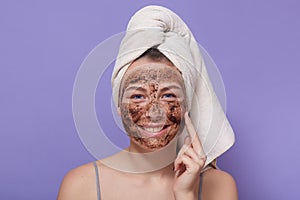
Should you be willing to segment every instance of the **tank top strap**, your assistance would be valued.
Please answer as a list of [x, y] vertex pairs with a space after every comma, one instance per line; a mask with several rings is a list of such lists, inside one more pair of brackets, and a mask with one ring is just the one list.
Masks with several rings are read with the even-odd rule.
[[201, 200], [202, 189], [203, 181], [203, 173], [201, 173], [200, 176], [199, 189], [198, 195], [198, 199]]
[[95, 170], [96, 178], [96, 182], [97, 196], [97, 200], [101, 200], [100, 187], [99, 176], [98, 167], [96, 161], [94, 162], [93, 163]]

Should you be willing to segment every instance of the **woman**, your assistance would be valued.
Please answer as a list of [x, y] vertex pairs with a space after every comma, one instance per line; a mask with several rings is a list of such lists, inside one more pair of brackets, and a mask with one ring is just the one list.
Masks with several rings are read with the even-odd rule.
[[[110, 157], [84, 165], [70, 171], [63, 180], [58, 197], [59, 200], [72, 199], [194, 199], [214, 200], [212, 199], [232, 200], [237, 199], [237, 191], [233, 178], [227, 173], [215, 168], [215, 159], [232, 145], [233, 141], [231, 128], [219, 104], [215, 95], [211, 95], [212, 89], [197, 45], [190, 31], [181, 19], [168, 9], [156, 6], [148, 6], [136, 13], [129, 23], [127, 33], [122, 42], [112, 77], [114, 98], [126, 132], [130, 139], [130, 144], [127, 149]], [[214, 122], [207, 124], [208, 113], [218, 114], [212, 121], [223, 119], [220, 130], [214, 128]], [[213, 145], [202, 146], [199, 136], [207, 141], [212, 140]], [[217, 132], [219, 137], [212, 136]], [[175, 154], [178, 146], [181, 149]], [[196, 128], [192, 125], [196, 120]], [[210, 101], [206, 98], [209, 93]], [[214, 142], [211, 138], [217, 138]], [[213, 135], [210, 130], [214, 130]], [[192, 122], [191, 118], [196, 119]]]

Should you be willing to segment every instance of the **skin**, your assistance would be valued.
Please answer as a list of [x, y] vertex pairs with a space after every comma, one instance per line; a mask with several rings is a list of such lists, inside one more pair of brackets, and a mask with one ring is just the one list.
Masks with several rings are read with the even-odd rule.
[[[120, 101], [119, 106], [124, 127], [130, 138], [133, 144], [131, 145], [137, 145], [147, 150], [154, 151], [167, 145], [182, 129], [182, 123], [183, 114], [185, 111], [185, 93], [184, 84], [180, 72], [173, 66], [162, 64], [149, 63], [145, 65], [130, 67], [125, 74], [122, 80], [119, 97]], [[151, 128], [157, 129], [154, 132]]]
[[[161, 169], [152, 172], [136, 174], [117, 171], [104, 165], [99, 160], [97, 163], [99, 170], [99, 177], [101, 193], [101, 199], [115, 200], [120, 199], [128, 200], [139, 199], [160, 199], [165, 200], [169, 199], [186, 200], [194, 200], [198, 199], [199, 181], [200, 174], [206, 159], [200, 140], [188, 115], [183, 108], [185, 104], [179, 100], [181, 107], [180, 120], [183, 120], [189, 134], [175, 161], [169, 165]], [[72, 170], [65, 176], [60, 188], [58, 196], [58, 200], [62, 200], [97, 199], [95, 175], [93, 163], [88, 163]], [[234, 179], [227, 173], [223, 171], [215, 169], [208, 169], [203, 173], [202, 199], [207, 200], [238, 200], [237, 191]], [[124, 111], [131, 115], [130, 117], [122, 120], [128, 120], [128, 130], [136, 129], [136, 125], [146, 125], [150, 122], [144, 119], [149, 105], [154, 106], [153, 110], [158, 109], [165, 117], [159, 122], [172, 123], [175, 132], [179, 122], [170, 118], [166, 113], [173, 113], [167, 110], [171, 107], [166, 104], [160, 104], [156, 101], [160, 96], [158, 92], [160, 87], [147, 86], [148, 99], [143, 107], [144, 111], [141, 116], [137, 116], [135, 110], [137, 106], [133, 103], [131, 107], [125, 94], [121, 97], [120, 108], [121, 116]], [[155, 138], [155, 148], [147, 142], [139, 142], [139, 140], [134, 139], [140, 132], [127, 134], [132, 138], [128, 150], [134, 152], [148, 152], [153, 150], [168, 142], [163, 142]], [[132, 63], [131, 68], [145, 64], [148, 64], [153, 61], [146, 58], [142, 58]], [[172, 64], [164, 62], [159, 64], [171, 65]], [[127, 85], [125, 80], [123, 88], [126, 89]]]

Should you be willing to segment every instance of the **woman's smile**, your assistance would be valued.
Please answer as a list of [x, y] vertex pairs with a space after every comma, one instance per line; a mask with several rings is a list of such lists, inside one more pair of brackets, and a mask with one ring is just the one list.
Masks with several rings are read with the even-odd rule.
[[156, 137], [166, 134], [168, 132], [168, 128], [171, 126], [166, 125], [168, 126], [152, 127], [144, 127], [138, 126], [140, 133], [146, 137]]

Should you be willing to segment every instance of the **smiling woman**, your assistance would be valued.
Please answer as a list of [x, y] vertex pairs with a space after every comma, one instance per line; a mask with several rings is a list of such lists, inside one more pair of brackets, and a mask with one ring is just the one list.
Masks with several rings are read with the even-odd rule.
[[[180, 18], [168, 9], [156, 6], [149, 6], [136, 13], [128, 25], [128, 32], [122, 42], [112, 77], [114, 99], [130, 142], [129, 147], [118, 153], [106, 158], [73, 169], [65, 176], [58, 196], [58, 200], [77, 199], [104, 199], [113, 200], [122, 199], [126, 200], [139, 199], [176, 199], [233, 200], [237, 199], [237, 190], [233, 178], [228, 174], [216, 168], [215, 159], [230, 147], [233, 142], [233, 132], [213, 92], [201, 55], [192, 35], [187, 27]], [[116, 168], [110, 166], [119, 166]]]
[[[180, 73], [175, 66], [166, 59], [163, 61], [155, 61], [150, 57], [157, 54], [160, 53], [162, 58], [164, 57], [157, 49], [151, 48], [142, 56], [130, 65], [122, 80], [119, 95], [119, 106], [125, 130], [129, 135], [133, 144], [130, 146], [132, 151], [134, 145], [143, 146], [151, 151], [165, 146], [174, 138], [176, 134], [180, 134], [182, 130], [181, 122], [186, 109], [184, 83]], [[179, 130], [181, 126], [181, 131]]]

